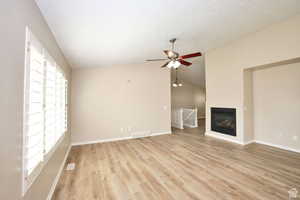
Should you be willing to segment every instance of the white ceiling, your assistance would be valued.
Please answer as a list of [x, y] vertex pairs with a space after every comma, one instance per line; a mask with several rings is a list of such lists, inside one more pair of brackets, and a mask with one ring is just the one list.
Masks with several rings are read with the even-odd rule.
[[183, 0], [179, 1], [170, 0], [77, 0], [36, 0], [57, 41], [72, 67], [99, 67], [117, 64], [142, 63], [145, 59], [164, 57], [162, 50], [169, 48], [168, 40], [173, 37], [179, 38], [176, 48], [179, 53], [188, 53], [196, 51], [204, 52], [211, 49], [268, 25], [284, 19], [300, 12], [300, 0]]

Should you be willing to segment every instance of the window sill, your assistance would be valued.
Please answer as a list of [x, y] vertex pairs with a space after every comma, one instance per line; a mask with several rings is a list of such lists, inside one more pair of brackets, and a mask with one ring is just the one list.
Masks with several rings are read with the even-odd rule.
[[35, 173], [37, 174], [29, 181], [27, 181], [24, 175], [24, 167], [23, 170], [23, 181], [22, 196], [25, 196], [27, 192], [35, 182], [42, 172], [44, 168], [48, 163], [48, 162], [52, 157], [53, 155], [61, 144], [63, 140], [64, 140], [67, 133], [67, 130], [60, 138], [51, 150], [46, 154], [45, 154], [43, 162], [42, 161], [39, 167], [38, 166]]

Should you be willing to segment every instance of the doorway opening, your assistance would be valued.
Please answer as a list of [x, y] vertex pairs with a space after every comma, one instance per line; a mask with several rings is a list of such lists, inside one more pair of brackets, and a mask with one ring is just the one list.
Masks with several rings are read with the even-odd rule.
[[205, 131], [205, 105], [206, 99], [205, 76], [205, 67], [204, 58], [200, 57], [191, 62], [194, 64], [188, 67], [182, 66], [176, 69], [172, 69], [171, 74], [171, 105], [172, 109], [171, 114], [171, 124], [173, 133], [189, 134], [200, 135], [204, 135]]

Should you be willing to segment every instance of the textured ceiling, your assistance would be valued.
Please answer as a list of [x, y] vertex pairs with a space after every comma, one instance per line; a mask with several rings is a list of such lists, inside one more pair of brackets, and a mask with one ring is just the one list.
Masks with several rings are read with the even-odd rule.
[[182, 1], [168, 0], [111, 0], [107, 1], [101, 0], [36, 0], [36, 1], [55, 36], [57, 41], [72, 67], [99, 67], [117, 64], [141, 63], [146, 59], [163, 57], [162, 50], [169, 48], [168, 40], [173, 37], [179, 38], [176, 48], [179, 53], [188, 53], [196, 51], [206, 51], [238, 38], [248, 33], [252, 32], [296, 14], [300, 12], [300, 0], [186, 0]]

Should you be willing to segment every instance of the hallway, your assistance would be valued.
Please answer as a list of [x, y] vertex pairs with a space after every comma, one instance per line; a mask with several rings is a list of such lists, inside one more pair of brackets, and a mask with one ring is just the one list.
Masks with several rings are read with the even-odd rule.
[[196, 128], [189, 128], [185, 127], [184, 129], [180, 129], [174, 128], [172, 126], [172, 132], [178, 134], [187, 134], [197, 136], [204, 136], [205, 132], [205, 119], [198, 119], [198, 127]]

